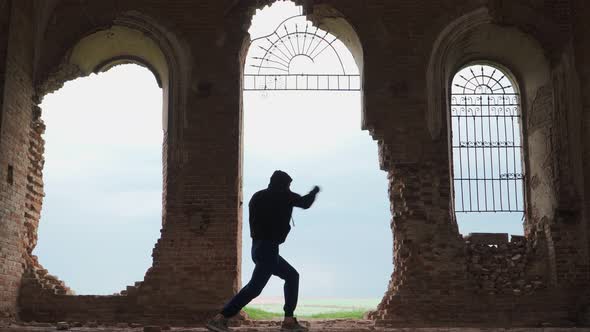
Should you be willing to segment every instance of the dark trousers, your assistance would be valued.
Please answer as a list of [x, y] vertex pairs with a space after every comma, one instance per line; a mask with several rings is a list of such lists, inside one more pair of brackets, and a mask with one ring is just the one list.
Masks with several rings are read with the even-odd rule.
[[298, 272], [286, 261], [279, 255], [279, 245], [275, 242], [264, 240], [253, 240], [252, 249], [252, 256], [255, 266], [251, 279], [224, 307], [221, 313], [226, 318], [232, 317], [236, 314], [253, 299], [260, 295], [263, 289], [272, 275], [277, 276], [285, 281], [284, 286], [284, 296], [285, 300], [284, 311], [286, 317], [292, 317], [296, 307], [298, 298], [299, 276]]

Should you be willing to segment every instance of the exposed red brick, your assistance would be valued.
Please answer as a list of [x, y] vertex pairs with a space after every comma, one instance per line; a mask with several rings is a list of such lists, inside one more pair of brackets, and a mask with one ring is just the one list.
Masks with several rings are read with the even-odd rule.
[[[47, 0], [0, 1], [0, 160], [0, 318], [45, 321], [175, 324], [199, 324], [218, 309], [240, 287], [241, 226], [241, 59], [244, 55], [247, 31], [253, 11], [273, 1], [110, 0], [92, 1]], [[298, 0], [316, 25], [342, 16], [354, 27], [362, 45], [364, 84], [363, 126], [378, 142], [381, 168], [388, 172], [395, 265], [387, 290], [377, 310], [368, 315], [378, 326], [562, 326], [590, 324], [590, 194], [590, 62], [590, 10], [585, 1], [545, 0], [478, 1], [462, 0], [430, 1], [426, 0]], [[64, 82], [82, 75], [81, 69], [68, 62], [68, 53], [83, 37], [114, 25], [139, 30], [156, 41], [166, 56], [171, 72], [169, 115], [163, 146], [163, 219], [161, 235], [153, 250], [153, 263], [143, 279], [114, 296], [74, 296], [64, 283], [44, 269], [32, 254], [37, 240], [37, 229], [43, 201], [43, 125], [37, 105], [45, 93], [58, 89]], [[523, 89], [539, 86], [523, 98], [523, 131], [527, 169], [527, 206], [524, 237], [508, 242], [492, 237], [465, 239], [459, 233], [453, 213], [447, 125], [442, 114], [435, 136], [429, 122], [438, 116], [429, 114], [426, 75], [435, 40], [459, 19], [476, 10], [486, 11], [489, 26], [513, 28], [539, 44], [538, 54], [547, 58], [551, 73], [547, 82], [530, 82], [514, 63], [503, 63], [513, 71]], [[468, 29], [450, 47], [466, 48], [474, 45]], [[522, 49], [505, 49], [517, 58]], [[11, 167], [13, 181], [6, 181]], [[499, 61], [491, 56], [480, 60]]]

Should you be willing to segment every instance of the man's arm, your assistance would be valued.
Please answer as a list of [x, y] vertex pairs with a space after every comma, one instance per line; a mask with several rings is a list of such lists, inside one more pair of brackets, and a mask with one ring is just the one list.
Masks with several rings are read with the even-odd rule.
[[297, 194], [294, 194], [297, 196], [293, 204], [296, 208], [297, 207], [304, 209], [308, 209], [313, 203], [317, 194], [320, 190], [319, 186], [315, 186], [312, 191], [310, 191], [307, 195], [303, 196], [301, 196]]

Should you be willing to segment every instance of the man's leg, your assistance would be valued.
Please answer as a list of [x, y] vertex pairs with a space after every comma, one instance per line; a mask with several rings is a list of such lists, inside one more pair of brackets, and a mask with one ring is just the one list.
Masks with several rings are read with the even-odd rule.
[[272, 273], [285, 281], [284, 286], [284, 291], [285, 303], [284, 307], [285, 317], [293, 317], [294, 312], [296, 308], [298, 299], [299, 279], [299, 275], [295, 268], [294, 268], [285, 260], [279, 255], [278, 263], [275, 267]]
[[217, 332], [229, 332], [227, 320], [236, 315], [243, 307], [260, 294], [270, 278], [277, 262], [278, 252], [278, 245], [271, 246], [267, 243], [253, 240], [252, 255], [253, 260], [256, 264], [250, 281], [225, 305], [221, 312], [208, 322], [206, 326], [209, 330]]
[[272, 274], [272, 265], [262, 263], [260, 264], [256, 264], [251, 279], [224, 307], [221, 313], [225, 318], [230, 318], [234, 316], [253, 299], [260, 295], [260, 294], [270, 278]]

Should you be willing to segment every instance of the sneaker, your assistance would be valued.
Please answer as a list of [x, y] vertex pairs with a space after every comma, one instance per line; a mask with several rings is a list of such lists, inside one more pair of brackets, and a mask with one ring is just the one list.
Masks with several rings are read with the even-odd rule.
[[293, 318], [288, 320], [284, 320], [281, 326], [281, 332], [308, 332], [309, 330], [308, 328], [300, 324], [294, 316]]
[[223, 317], [219, 318], [217, 316], [207, 322], [206, 326], [210, 331], [219, 332], [229, 332], [230, 330], [228, 326], [228, 319]]

